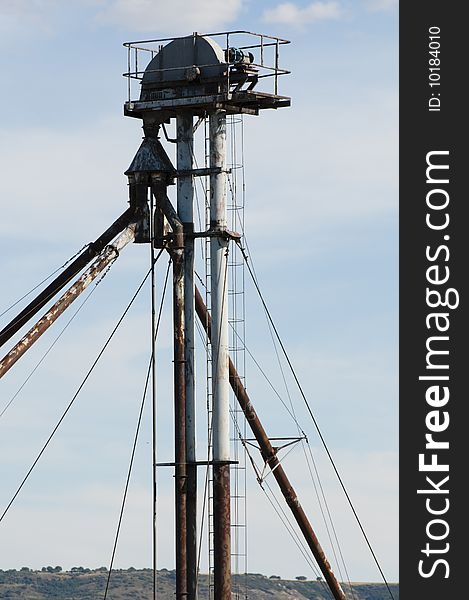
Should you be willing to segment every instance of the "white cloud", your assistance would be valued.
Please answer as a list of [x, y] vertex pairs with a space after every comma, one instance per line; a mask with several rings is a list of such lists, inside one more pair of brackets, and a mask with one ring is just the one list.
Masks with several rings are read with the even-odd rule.
[[388, 11], [398, 7], [399, 3], [399, 0], [367, 0], [366, 7], [372, 12]]
[[48, 8], [52, 5], [56, 4], [56, 0], [43, 0], [41, 3], [36, 0], [0, 0], [0, 15], [5, 16], [22, 16], [34, 14]]
[[[242, 0], [194, 0], [189, 3], [184, 0], [174, 0], [170, 3], [163, 0], [69, 0], [68, 9], [90, 10], [90, 19], [94, 19], [101, 25], [119, 26], [127, 30], [159, 32], [165, 34], [187, 33], [196, 30], [207, 31], [211, 29], [223, 27], [233, 21], [238, 15], [242, 6]], [[55, 19], [59, 13], [63, 13], [64, 6], [57, 0], [0, 0], [0, 30], [8, 33], [9, 29], [33, 25], [49, 32], [58, 28]]]
[[266, 22], [286, 24], [297, 26], [327, 20], [332, 20], [340, 18], [343, 12], [338, 2], [314, 2], [304, 8], [300, 7], [293, 3], [283, 3], [272, 9], [265, 11], [263, 17]]
[[0, 42], [4, 44], [9, 42], [20, 32], [24, 35], [25, 29], [39, 31], [42, 35], [50, 33], [51, 29], [50, 18], [57, 6], [57, 0], [44, 0], [41, 2], [37, 0], [0, 0], [0, 31], [1, 35]]
[[166, 33], [190, 32], [198, 29], [205, 31], [224, 26], [236, 18], [242, 6], [242, 0], [196, 0], [188, 3], [184, 0], [174, 0], [170, 2], [150, 0], [110, 0], [96, 18], [100, 23], [123, 26], [128, 29]]

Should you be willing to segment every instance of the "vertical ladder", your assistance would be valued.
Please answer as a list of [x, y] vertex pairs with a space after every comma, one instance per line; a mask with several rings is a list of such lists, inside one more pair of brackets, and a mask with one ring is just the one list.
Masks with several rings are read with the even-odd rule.
[[[214, 534], [213, 511], [213, 471], [211, 466], [208, 466], [208, 488], [207, 493], [208, 501], [207, 510], [208, 552], [208, 594], [209, 600], [214, 599]], [[211, 343], [207, 334], [205, 339], [206, 349], [206, 394], [207, 422], [208, 460], [211, 461], [213, 457], [212, 426], [212, 412], [213, 406], [212, 399], [212, 384]], [[210, 238], [205, 237], [205, 303], [209, 316], [211, 312], [211, 274], [210, 251]], [[210, 161], [209, 122], [207, 116], [204, 121], [204, 167], [209, 169]], [[207, 231], [210, 227], [210, 176], [205, 177], [205, 228]]]
[[[247, 550], [246, 452], [242, 442], [246, 437], [246, 422], [242, 410], [232, 392], [230, 407], [232, 422], [232, 460], [236, 462], [231, 467], [231, 511], [232, 567], [233, 579], [232, 590], [234, 597], [238, 600], [246, 598]], [[228, 297], [229, 301], [230, 355], [245, 387], [245, 379], [246, 353], [245, 348], [245, 277], [243, 256], [237, 244], [231, 242], [228, 267], [229, 275]], [[245, 187], [243, 156], [243, 115], [232, 115], [227, 118], [227, 132], [229, 141], [227, 167], [232, 172], [228, 174], [227, 207], [229, 228], [244, 235]]]
[[[231, 393], [230, 411], [232, 419], [231, 433], [232, 447], [231, 452], [232, 460], [237, 462], [231, 466], [231, 510], [232, 570], [233, 578], [232, 591], [235, 598], [239, 600], [247, 598], [247, 506], [246, 487], [247, 461], [246, 452], [240, 437], [244, 440], [247, 436], [247, 424], [235, 396]], [[230, 332], [230, 355], [244, 385], [246, 360], [245, 340], [245, 263], [239, 247], [231, 242], [228, 267], [229, 286], [228, 291], [228, 304]], [[245, 187], [243, 147], [243, 120], [241, 115], [232, 115], [227, 118], [228, 153], [227, 168], [231, 171], [228, 175], [227, 204], [228, 222], [229, 230], [240, 232], [244, 238]], [[208, 596], [210, 600], [214, 599], [213, 576], [214, 555], [213, 540], [213, 470], [209, 466], [207, 523], [208, 539]], [[208, 457], [212, 460], [212, 447], [211, 424], [212, 419], [211, 364], [211, 348], [210, 341], [206, 335], [206, 374], [207, 432], [209, 448]], [[205, 301], [210, 314], [211, 273], [210, 268], [210, 239], [205, 237]], [[205, 203], [206, 229], [210, 229], [210, 191], [208, 176], [205, 185]], [[208, 118], [204, 122], [205, 144], [205, 167], [209, 168], [209, 151]]]

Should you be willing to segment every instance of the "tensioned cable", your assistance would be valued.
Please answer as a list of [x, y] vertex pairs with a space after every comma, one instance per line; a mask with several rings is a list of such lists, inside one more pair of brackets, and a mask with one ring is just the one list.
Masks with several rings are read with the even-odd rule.
[[102, 273], [99, 279], [95, 283], [80, 305], [58, 335], [53, 341], [46, 351], [13, 396], [5, 406], [0, 413], [0, 419], [2, 417], [17, 397], [39, 367], [56, 344], [80, 311], [84, 306], [95, 290], [98, 285], [103, 279], [107, 273], [111, 265], [109, 265], [107, 269]]
[[[297, 547], [307, 563], [317, 576], [322, 576], [310, 555], [310, 549], [305, 545], [304, 541], [299, 535], [269, 484], [259, 471], [243, 437], [237, 421], [232, 413], [230, 413], [239, 439], [244, 448], [253, 468], [259, 485], [269, 501]], [[266, 485], [275, 503], [272, 501], [263, 485]], [[332, 595], [332, 594], [325, 582], [322, 582], [326, 590]], [[278, 508], [274, 505], [276, 504]]]
[[126, 501], [135, 454], [142, 417], [144, 407], [147, 394], [148, 385], [150, 377], [153, 355], [152, 355], [148, 365], [143, 393], [139, 413], [132, 449], [130, 461], [120, 511], [116, 533], [113, 548], [106, 584], [103, 600], [106, 600], [108, 592], [117, 546]]
[[[358, 600], [355, 590], [352, 585], [347, 566], [345, 561], [340, 543], [337, 535], [336, 530], [322, 484], [314, 457], [308, 440], [307, 438], [303, 444], [303, 448], [306, 457], [306, 448], [308, 449], [317, 479], [325, 507], [330, 521], [333, 534], [337, 545], [338, 551], [342, 561], [347, 579], [348, 585], [352, 596], [354, 600]], [[307, 458], [306, 459], [311, 478], [314, 483], [314, 479], [310, 464]], [[318, 492], [315, 485], [315, 490], [318, 497], [318, 502], [321, 508], [321, 513], [323, 514], [322, 506], [321, 505]], [[324, 515], [323, 516], [325, 523], [326, 521]], [[329, 531], [328, 534], [330, 537]]]
[[[307, 441], [306, 434], [297, 420], [288, 386], [278, 352], [273, 333], [272, 326], [269, 320], [269, 315], [265, 305], [264, 308], [274, 349], [284, 384], [290, 403], [291, 411], [288, 407], [283, 399], [270, 380], [264, 372], [251, 352], [246, 348], [252, 359], [263, 375], [270, 386], [292, 418], [298, 429]], [[341, 559], [352, 594], [355, 598], [355, 592], [352, 587], [347, 567], [337, 535], [334, 524], [324, 492], [316, 465], [309, 444], [308, 447], [317, 477], [331, 525]], [[319, 497], [306, 450], [304, 446], [304, 440], [301, 441], [306, 461], [313, 485], [315, 489], [320, 509], [338, 568], [342, 580], [341, 569], [336, 554], [334, 545], [332, 541], [326, 519], [323, 511], [321, 502]], [[248, 241], [245, 235], [243, 222], [239, 221], [248, 252], [250, 253]], [[257, 281], [257, 276], [253, 263], [251, 277]], [[247, 259], [239, 243], [238, 243], [244, 259], [247, 265]]]
[[[297, 425], [299, 430], [304, 436], [306, 435], [300, 426], [297, 420], [295, 415], [290, 410], [277, 390], [260, 365], [247, 347], [245, 346], [246, 350], [251, 357], [258, 368], [274, 392], [276, 394], [287, 411]], [[198, 332], [203, 342], [204, 340], [203, 331], [199, 325]], [[235, 421], [231, 414], [235, 427], [239, 429], [239, 427]], [[313, 484], [316, 491], [316, 485], [313, 479]], [[196, 276], [201, 280], [197, 273], [196, 272]], [[238, 430], [238, 435], [241, 435], [239, 431]], [[237, 332], [234, 333], [238, 336]], [[322, 507], [320, 504], [321, 508], [322, 513]], [[205, 495], [204, 500], [205, 502]]]
[[[270, 498], [266, 490], [262, 485], [263, 481], [260, 477], [249, 451], [243, 441], [241, 433], [239, 429], [239, 425], [234, 418], [230, 410], [231, 417], [242, 443], [245, 448], [256, 475], [258, 482], [266, 497], [297, 547], [308, 565], [319, 576], [321, 575], [316, 566], [309, 555], [309, 549], [305, 546], [303, 541], [299, 536], [295, 529], [280, 505], [276, 508], [275, 503], [280, 504], [271, 488], [266, 484], [269, 488], [272, 498]], [[205, 478], [204, 493], [202, 511], [202, 520], [205, 512], [208, 483], [208, 466], [207, 468]], [[280, 399], [291, 416], [294, 418], [278, 392], [253, 357], [253, 359], [271, 386], [273, 390]], [[199, 570], [201, 554], [201, 541], [203, 533], [203, 523], [200, 535], [198, 565]], [[205, 340], [203, 331], [200, 325], [197, 329], [203, 343]], [[323, 586], [329, 594], [330, 591], [325, 582], [321, 580]], [[285, 515], [282, 519], [281, 511]], [[200, 276], [196, 275], [200, 281]], [[211, 434], [211, 428], [208, 433]], [[276, 503], [272, 500], [273, 497]]]
[[[329, 517], [334, 535], [346, 574], [350, 589], [354, 598], [355, 596], [355, 591], [352, 586], [340, 545], [337, 536], [325, 495], [323, 490], [309, 443], [307, 441], [307, 446], [317, 474], [319, 484]], [[301, 427], [294, 414], [290, 410], [277, 390], [260, 365], [252, 354], [247, 346], [244, 347], [251, 357], [255, 364], [283, 405], [298, 427], [298, 431], [307, 439], [305, 432]], [[314, 477], [312, 475], [311, 467], [307, 458], [306, 460], [318, 501], [323, 519], [325, 522], [325, 517]], [[199, 335], [203, 344], [205, 340], [204, 333], [201, 326], [196, 322]], [[329, 532], [328, 533], [332, 548], [333, 546]], [[327, 522], [326, 525], [327, 530]]]
[[0, 314], [0, 318], [8, 312], [42, 285], [57, 273], [64, 268], [76, 257], [85, 249], [90, 245], [86, 244], [77, 252], [72, 256], [62, 265], [56, 269], [26, 293], [22, 297], [17, 300]]
[[[284, 407], [287, 412], [294, 422], [300, 429], [303, 435], [306, 435], [304, 431], [302, 430], [300, 425], [295, 416], [290, 409], [266, 373], [249, 348], [241, 338], [234, 328], [232, 323], [230, 323], [233, 332], [244, 345], [245, 350], [253, 361], [256, 366]], [[205, 289], [205, 284], [200, 277], [197, 272], [195, 274]]]
[[[344, 581], [341, 565], [343, 566], [351, 594], [353, 600], [356, 598], [351, 582], [346, 563], [343, 554], [327, 499], [323, 487], [307, 436], [301, 439], [301, 444], [310, 477], [314, 487], [318, 503], [323, 520], [338, 570], [338, 573], [342, 582]], [[285, 387], [289, 400], [292, 412], [296, 416], [292, 398], [289, 389], [282, 365], [277, 351], [277, 347], [273, 339], [275, 350]], [[306, 446], [307, 446], [314, 468], [319, 487], [326, 510], [337, 547], [337, 551], [330, 532], [329, 525], [324, 512], [321, 500], [308, 456]], [[298, 434], [304, 433], [298, 424]], [[340, 562], [336, 552], [342, 561]]]
[[240, 247], [241, 251], [250, 275], [265, 311], [271, 324], [291, 372], [309, 413], [327, 455], [350, 507], [358, 524], [362, 534], [389, 593], [390, 597], [394, 600], [394, 597], [378, 560], [358, 515], [339, 472], [315, 417], [287, 352], [266, 303], [255, 276], [248, 261], [244, 248]]
[[[161, 320], [162, 312], [165, 298], [172, 259], [170, 256], [168, 263], [163, 286], [161, 299], [157, 318], [155, 323], [155, 286], [154, 275], [152, 275], [152, 338], [151, 342], [152, 356], [151, 366], [152, 376], [152, 434], [153, 456], [153, 525], [154, 529], [153, 538], [153, 598], [156, 599], [157, 595], [157, 537], [156, 533], [157, 515], [157, 482], [156, 478], [157, 446], [157, 432], [156, 428], [157, 416], [157, 400], [156, 377], [156, 342]], [[154, 250], [152, 250], [152, 269], [154, 270], [155, 261], [154, 258]]]
[[316, 575], [326, 593], [332, 597], [332, 593], [325, 581], [322, 580], [322, 576], [318, 568], [310, 556], [310, 548], [306, 546], [304, 541], [299, 535], [285, 511], [282, 504], [269, 484], [262, 476], [257, 467], [254, 460], [249, 451], [244, 441], [240, 438], [246, 451], [256, 475], [259, 485], [277, 515], [308, 565]]
[[[205, 512], [207, 508], [207, 501], [209, 478], [209, 464], [208, 464], [205, 472], [204, 487], [204, 491], [202, 507], [201, 516], [201, 529], [199, 539], [199, 547], [197, 561], [196, 584], [196, 593], [198, 589], [198, 584], [200, 568], [202, 541], [204, 525]], [[210, 460], [210, 448], [212, 432], [212, 428], [213, 427], [209, 426], [209, 434], [207, 446], [208, 451], [207, 454], [207, 464]]]
[[[353, 598], [355, 598], [347, 568], [336, 532], [332, 517], [315, 462], [311, 452], [311, 458], [313, 458], [314, 468], [322, 494], [323, 499], [335, 539], [337, 546], [338, 553], [341, 558], [341, 562], [339, 561], [334, 543], [330, 532], [328, 523], [322, 505], [306, 450], [304, 439], [301, 439], [301, 444], [312, 483], [315, 490], [320, 510], [337, 567], [340, 580], [344, 582], [344, 577], [342, 572], [341, 563], [342, 563]], [[289, 386], [287, 381], [274, 336], [272, 326], [269, 320], [267, 321], [277, 361], [285, 389], [299, 434], [303, 434], [307, 438], [297, 420], [292, 398], [290, 392]]]
[[[144, 387], [134, 439], [131, 454], [129, 465], [121, 506], [114, 542], [113, 548], [103, 600], [106, 600], [108, 592], [120, 532], [130, 481], [135, 455], [141, 423], [145, 403], [147, 395], [149, 380], [152, 372], [155, 356], [155, 344], [159, 329], [166, 291], [170, 264], [171, 264], [171, 258], [169, 261], [157, 318], [154, 328], [154, 334], [152, 330], [152, 344], [150, 361], [147, 369]], [[152, 268], [154, 267], [155, 262], [153, 259]]]
[[[266, 481], [265, 483], [274, 501], [278, 508], [278, 513], [272, 501], [271, 503], [278, 515], [280, 511], [285, 521], [280, 517], [283, 524], [287, 528], [286, 522], [290, 529], [290, 535], [295, 542], [298, 548], [303, 548], [302, 553], [307, 563], [319, 579], [318, 580], [328, 595], [329, 595], [333, 598], [332, 592], [327, 584], [323, 579], [321, 574], [315, 564], [311, 560], [309, 553], [310, 548], [306, 548], [303, 542], [297, 533], [283, 507], [270, 486]], [[267, 497], [271, 501], [265, 489], [261, 486]], [[297, 537], [298, 543], [294, 540], [293, 533]]]
[[[305, 433], [297, 419], [292, 405], [290, 409], [270, 379], [252, 353], [249, 348], [245, 345], [246, 350], [256, 366], [280, 401], [296, 425], [299, 433], [306, 437]], [[308, 448], [312, 458], [315, 470], [317, 474], [319, 484], [329, 517], [336, 542], [337, 543], [338, 551], [342, 561], [350, 588], [353, 596], [356, 596], [352, 586], [348, 572], [332, 518], [315, 463], [311, 453], [311, 449], [308, 443]], [[318, 500], [318, 502], [328, 535], [339, 569], [340, 575], [340, 569], [339, 562], [335, 553], [335, 550], [320, 499], [315, 480], [312, 473], [311, 466], [308, 459], [305, 448], [303, 447], [308, 468]], [[205, 287], [204, 283], [197, 273], [195, 274], [201, 283]], [[230, 324], [235, 335], [239, 337], [232, 324]], [[199, 328], [199, 334], [204, 340], [202, 331]], [[287, 388], [288, 394], [288, 388], [284, 377], [284, 382]], [[292, 402], [289, 393], [290, 404]]]
[[[269, 484], [262, 478], [253, 458], [246, 444], [243, 440], [239, 428], [235, 423], [235, 426], [238, 430], [238, 435], [246, 451], [257, 478], [258, 483], [272, 507], [282, 523], [308, 565], [317, 576], [322, 576], [310, 555], [309, 550], [306, 546], [303, 539], [299, 535]], [[325, 582], [322, 583], [328, 593], [332, 594]], [[267, 488], [271, 496], [270, 498], [265, 488], [264, 483]]]
[[[137, 289], [102, 348], [93, 362], [85, 377], [79, 386], [65, 410], [37, 456], [8, 504], [0, 517], [0, 523], [2, 521], [31, 474], [58, 429], [90, 376], [120, 325], [127, 314], [149, 276], [151, 271], [149, 269]], [[157, 256], [155, 261], [162, 255], [163, 249]]]

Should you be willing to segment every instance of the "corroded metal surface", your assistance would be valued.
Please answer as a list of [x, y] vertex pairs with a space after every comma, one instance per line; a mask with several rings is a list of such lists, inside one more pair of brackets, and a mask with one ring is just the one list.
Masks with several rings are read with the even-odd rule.
[[113, 245], [107, 246], [103, 252], [99, 257], [90, 267], [61, 297], [27, 333], [2, 360], [0, 363], [0, 379], [34, 343], [55, 321], [107, 266], [118, 256], [119, 252], [123, 247], [134, 239], [135, 231], [135, 224], [132, 224], [124, 230], [116, 240]]
[[175, 453], [175, 526], [176, 566], [176, 600], [186, 600], [188, 592], [187, 547], [187, 500], [186, 425], [185, 328], [184, 303], [184, 236], [183, 225], [178, 215], [167, 196], [165, 183], [160, 181], [153, 185], [152, 189], [157, 205], [162, 211], [173, 231], [172, 239], [168, 249], [171, 255], [173, 264], [173, 348], [174, 370], [174, 413], [175, 429], [174, 433]]
[[134, 218], [135, 208], [131, 207], [124, 212], [103, 234], [92, 243], [61, 273], [0, 332], [0, 347], [5, 343], [24, 325], [75, 276], [93, 259], [126, 227], [131, 223]]
[[213, 471], [213, 515], [214, 537], [214, 596], [215, 600], [227, 600], [231, 599], [231, 546], [230, 523], [230, 465], [225, 463], [223, 464], [218, 464], [214, 460]]
[[173, 308], [174, 396], [175, 432], [175, 500], [176, 522], [176, 600], [184, 600], [187, 596], [187, 478], [186, 455], [186, 422], [185, 391], [185, 359], [184, 336], [184, 272], [183, 253], [181, 249], [176, 249], [172, 252], [173, 266]]
[[128, 176], [135, 173], [165, 173], [171, 176], [175, 170], [161, 143], [156, 137], [146, 136], [143, 140], [137, 152], [125, 174]]
[[213, 495], [214, 529], [213, 543], [214, 557], [214, 600], [231, 600], [231, 543], [230, 520], [230, 465], [217, 465], [217, 461], [230, 461], [229, 372], [228, 368], [229, 350], [228, 319], [228, 255], [229, 241], [224, 234], [227, 226], [226, 195], [227, 180], [226, 173], [226, 112], [217, 111], [209, 115], [210, 169], [220, 169], [220, 173], [213, 173], [210, 177], [210, 228], [214, 234], [210, 239], [210, 283], [211, 313], [213, 321], [213, 328], [211, 340], [212, 350], [212, 428], [213, 450]]
[[194, 289], [194, 238], [186, 233], [192, 233], [194, 228], [193, 185], [192, 169], [193, 165], [193, 115], [184, 113], [177, 116], [177, 170], [186, 172], [185, 176], [180, 176], [177, 180], [177, 211], [184, 228], [184, 249], [183, 253], [184, 273], [184, 333], [185, 355], [185, 398], [186, 412], [185, 416], [186, 438], [187, 486], [186, 494], [187, 510], [187, 584], [188, 600], [196, 600], [197, 571], [197, 484], [195, 406], [195, 326]]

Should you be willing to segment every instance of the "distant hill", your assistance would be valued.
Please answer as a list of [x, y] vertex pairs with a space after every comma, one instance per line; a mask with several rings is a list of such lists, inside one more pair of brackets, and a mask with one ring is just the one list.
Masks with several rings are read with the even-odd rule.
[[[99, 600], [103, 598], [107, 576], [106, 568], [94, 570], [78, 567], [69, 572], [62, 572], [60, 567], [48, 567], [41, 571], [33, 571], [26, 568], [19, 570], [0, 571], [0, 599], [45, 600]], [[284, 580], [259, 574], [248, 574], [243, 576], [234, 577], [233, 586], [233, 599], [286, 600], [330, 600], [331, 596], [322, 581], [308, 581]], [[127, 570], [118, 570], [112, 573], [108, 598], [110, 600], [150, 600], [152, 588], [152, 571], [148, 569], [137, 570], [132, 568]], [[355, 583], [353, 587], [355, 600], [390, 600], [390, 596], [383, 584], [373, 583]], [[174, 600], [175, 582], [175, 572], [164, 569], [158, 572], [158, 600]], [[208, 600], [208, 575], [201, 575], [199, 583], [199, 600]], [[395, 600], [399, 600], [399, 584], [392, 584], [391, 589]], [[347, 597], [353, 597], [348, 592]]]

